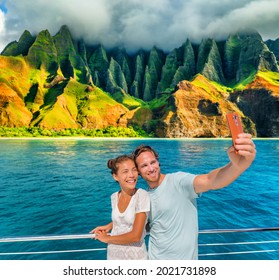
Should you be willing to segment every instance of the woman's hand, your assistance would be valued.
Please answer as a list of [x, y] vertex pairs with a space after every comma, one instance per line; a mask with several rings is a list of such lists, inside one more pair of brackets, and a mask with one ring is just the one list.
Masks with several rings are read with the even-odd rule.
[[110, 234], [109, 236], [106, 231], [96, 231], [95, 234], [95, 239], [99, 240], [100, 241], [105, 243], [109, 243], [110, 238]]
[[112, 224], [113, 226], [112, 222], [108, 224], [103, 226], [99, 226], [90, 231], [90, 233], [95, 234], [95, 239], [97, 239], [96, 236], [97, 235], [101, 233], [106, 233], [106, 234], [110, 232], [112, 229]]
[[95, 233], [99, 231], [103, 231], [108, 232], [111, 230], [109, 226], [107, 225], [103, 226], [99, 226], [90, 231], [90, 233]]

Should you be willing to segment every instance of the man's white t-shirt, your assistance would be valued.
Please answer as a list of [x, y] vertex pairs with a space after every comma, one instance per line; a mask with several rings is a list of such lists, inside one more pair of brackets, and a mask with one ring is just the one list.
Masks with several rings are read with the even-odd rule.
[[159, 187], [153, 189], [149, 189], [149, 193], [151, 202], [151, 207], [149, 219], [150, 221], [150, 234], [148, 250], [149, 259], [169, 259], [173, 260], [180, 259], [198, 259], [198, 220], [196, 202], [196, 198], [199, 196], [194, 192], [193, 182], [196, 175], [183, 172], [177, 172], [175, 173], [167, 174]]

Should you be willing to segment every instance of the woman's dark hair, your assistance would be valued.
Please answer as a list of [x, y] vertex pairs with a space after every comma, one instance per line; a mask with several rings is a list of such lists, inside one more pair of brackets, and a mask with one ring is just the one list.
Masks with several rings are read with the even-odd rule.
[[119, 164], [123, 162], [128, 160], [132, 160], [133, 161], [132, 157], [129, 155], [121, 155], [113, 159], [108, 160], [107, 165], [108, 168], [111, 169], [111, 174], [117, 174], [119, 166]]

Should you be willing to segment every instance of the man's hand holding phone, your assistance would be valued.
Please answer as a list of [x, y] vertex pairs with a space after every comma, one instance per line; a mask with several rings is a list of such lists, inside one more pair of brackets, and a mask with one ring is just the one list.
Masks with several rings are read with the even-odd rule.
[[238, 168], [244, 170], [250, 166], [254, 159], [256, 155], [256, 151], [254, 142], [252, 140], [252, 134], [244, 133], [240, 118], [235, 112], [227, 114], [227, 119], [231, 133], [232, 137], [233, 145], [228, 151], [229, 156], [233, 164], [238, 166]]
[[[243, 129], [241, 121], [239, 115], [234, 112], [232, 113], [228, 113], [227, 115], [227, 119], [228, 123], [231, 133], [233, 143], [234, 147], [235, 147], [236, 143], [236, 139], [237, 139], [239, 134], [242, 133], [243, 133]], [[235, 148], [235, 152], [238, 153], [238, 150]]]

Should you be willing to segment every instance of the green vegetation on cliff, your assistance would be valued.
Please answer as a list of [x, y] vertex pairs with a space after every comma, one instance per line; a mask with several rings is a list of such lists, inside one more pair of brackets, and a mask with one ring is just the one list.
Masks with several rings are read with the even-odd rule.
[[76, 128], [78, 129], [70, 128], [59, 130], [44, 129], [37, 127], [25, 127], [11, 128], [0, 126], [0, 137], [60, 137], [114, 137], [119, 138], [123, 137], [132, 138], [150, 137], [144, 130], [140, 129], [135, 129], [131, 127], [125, 127], [127, 128], [119, 127], [114, 127], [110, 126], [106, 128], [102, 129], [84, 129]]

